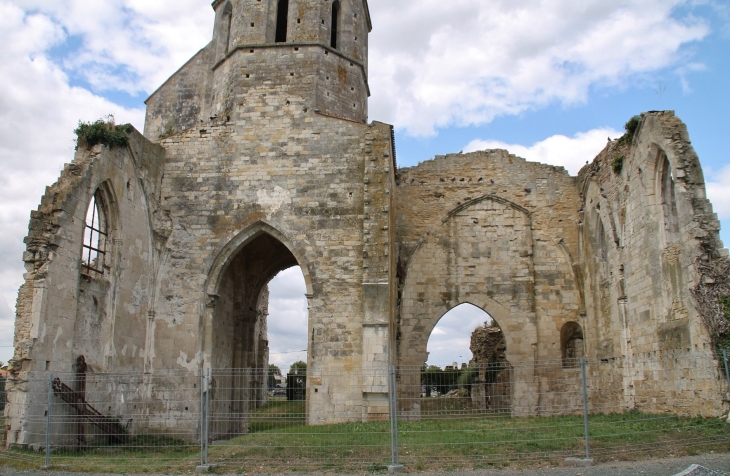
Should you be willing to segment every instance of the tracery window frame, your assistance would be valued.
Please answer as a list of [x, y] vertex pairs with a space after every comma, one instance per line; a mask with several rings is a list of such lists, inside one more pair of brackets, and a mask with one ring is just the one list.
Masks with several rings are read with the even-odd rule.
[[99, 278], [105, 276], [108, 261], [109, 249], [108, 251], [109, 237], [109, 221], [108, 212], [105, 199], [101, 189], [97, 189], [90, 201], [86, 212], [82, 237], [81, 270], [81, 274], [88, 277]]

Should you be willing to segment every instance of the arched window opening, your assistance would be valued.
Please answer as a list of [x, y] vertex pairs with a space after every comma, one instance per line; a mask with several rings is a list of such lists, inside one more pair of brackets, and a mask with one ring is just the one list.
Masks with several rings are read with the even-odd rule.
[[562, 362], [563, 368], [574, 368], [580, 366], [580, 361], [584, 356], [584, 338], [581, 326], [575, 322], [568, 322], [563, 325], [561, 331], [561, 344]]
[[224, 54], [227, 54], [230, 50], [231, 36], [232, 18], [233, 15], [231, 3], [229, 1], [224, 8], [223, 13], [222, 20], [224, 28], [222, 41], [224, 46]]
[[672, 168], [668, 159], [665, 153], [661, 152], [659, 161], [662, 165], [661, 182], [661, 196], [663, 209], [665, 232], [666, 240], [667, 244], [671, 244], [678, 240], [679, 230], [678, 213], [677, 209], [675, 185], [672, 175]]
[[338, 38], [340, 19], [340, 13], [341, 9], [340, 2], [337, 0], [332, 4], [332, 10], [331, 33], [331, 42], [330, 46], [335, 49], [339, 48], [338, 47]]
[[288, 0], [279, 0], [278, 4], [277, 15], [277, 20], [275, 41], [278, 43], [287, 41], [288, 16], [289, 2]]
[[[428, 342], [428, 363], [424, 365], [421, 381], [421, 398], [426, 399], [446, 394], [457, 398], [458, 404], [466, 408], [473, 408], [492, 411], [502, 411], [509, 410], [511, 402], [511, 367], [506, 358], [506, 343], [502, 330], [494, 319], [481, 309], [470, 304], [463, 304], [452, 309], [441, 318], [432, 332]], [[421, 408], [429, 408], [425, 401]]]
[[108, 233], [108, 223], [104, 205], [103, 196], [98, 190], [92, 198], [87, 211], [83, 236], [82, 261], [82, 274], [92, 277], [99, 277], [103, 275], [105, 271], [106, 264]]

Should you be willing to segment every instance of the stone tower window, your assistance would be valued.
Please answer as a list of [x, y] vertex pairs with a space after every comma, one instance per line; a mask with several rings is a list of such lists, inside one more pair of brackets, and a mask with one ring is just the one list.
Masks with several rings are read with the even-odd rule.
[[671, 244], [677, 241], [679, 233], [678, 213], [676, 201], [675, 184], [672, 175], [672, 168], [665, 153], [660, 151], [659, 163], [661, 163], [661, 195], [663, 210], [666, 240], [666, 244]]
[[282, 42], [287, 42], [288, 13], [289, 5], [289, 0], [278, 0], [277, 18], [276, 33], [275, 40], [277, 43]]
[[584, 338], [581, 326], [575, 322], [566, 322], [561, 329], [561, 342], [562, 362], [563, 368], [572, 368], [579, 367], [580, 359], [584, 357]]
[[224, 54], [227, 54], [230, 50], [230, 46], [231, 38], [230, 38], [232, 22], [232, 7], [229, 1], [224, 8], [222, 17], [223, 27], [224, 28], [222, 41], [224, 46]]
[[87, 211], [83, 236], [82, 261], [82, 274], [92, 277], [99, 277], [103, 275], [106, 262], [108, 234], [107, 217], [104, 208], [104, 203], [102, 194], [98, 189], [91, 201]]
[[332, 5], [332, 11], [331, 34], [331, 42], [330, 46], [335, 49], [339, 48], [338, 47], [338, 34], [339, 30], [340, 16], [341, 6], [339, 0], [336, 0]]

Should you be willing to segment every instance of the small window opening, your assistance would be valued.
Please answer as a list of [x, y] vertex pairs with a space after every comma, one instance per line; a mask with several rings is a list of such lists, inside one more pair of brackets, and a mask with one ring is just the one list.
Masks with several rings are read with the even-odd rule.
[[276, 34], [275, 41], [278, 43], [287, 41], [287, 28], [288, 18], [289, 0], [279, 0], [278, 4], [277, 17], [277, 21]]
[[562, 362], [563, 368], [574, 368], [580, 366], [580, 361], [584, 356], [584, 338], [581, 326], [575, 322], [566, 322], [561, 329], [561, 342]]
[[97, 192], [92, 199], [87, 212], [83, 240], [82, 263], [82, 273], [91, 276], [100, 276], [104, 274], [104, 269], [106, 257], [107, 231], [107, 222], [103, 207], [103, 202], [100, 192]]
[[604, 262], [607, 261], [608, 255], [608, 250], [606, 236], [604, 227], [603, 222], [599, 216], [597, 216], [597, 223], [596, 227], [597, 239], [597, 253], [600, 261]]
[[331, 35], [331, 42], [330, 46], [335, 49], [339, 48], [338, 47], [338, 33], [339, 27], [340, 9], [341, 11], [340, 2], [337, 0], [332, 4], [332, 12]]
[[678, 213], [677, 209], [675, 184], [672, 175], [672, 167], [666, 155], [662, 151], [660, 161], [662, 164], [662, 176], [661, 174], [662, 186], [661, 195], [664, 215], [666, 238], [667, 244], [671, 244], [677, 241], [679, 233]]
[[222, 18], [224, 26], [224, 33], [223, 42], [225, 46], [224, 49], [224, 54], [227, 54], [230, 50], [230, 39], [232, 23], [232, 7], [230, 3], [227, 3], [224, 9]]

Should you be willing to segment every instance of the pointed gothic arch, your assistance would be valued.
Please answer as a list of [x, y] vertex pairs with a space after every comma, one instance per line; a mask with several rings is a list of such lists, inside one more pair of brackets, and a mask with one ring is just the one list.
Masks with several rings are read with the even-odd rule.
[[670, 245], [676, 242], [679, 237], [679, 222], [677, 204], [676, 190], [672, 167], [667, 155], [662, 149], [659, 148], [657, 158], [657, 168], [658, 172], [657, 176], [659, 187], [659, 192], [660, 202], [662, 207], [663, 225], [665, 240], [665, 245]]
[[113, 242], [112, 235], [113, 211], [111, 206], [114, 202], [110, 187], [106, 182], [102, 182], [96, 189], [89, 202], [84, 221], [84, 228], [82, 236], [81, 267], [81, 274], [90, 278], [99, 278], [107, 274], [112, 264], [112, 253], [111, 246]]

